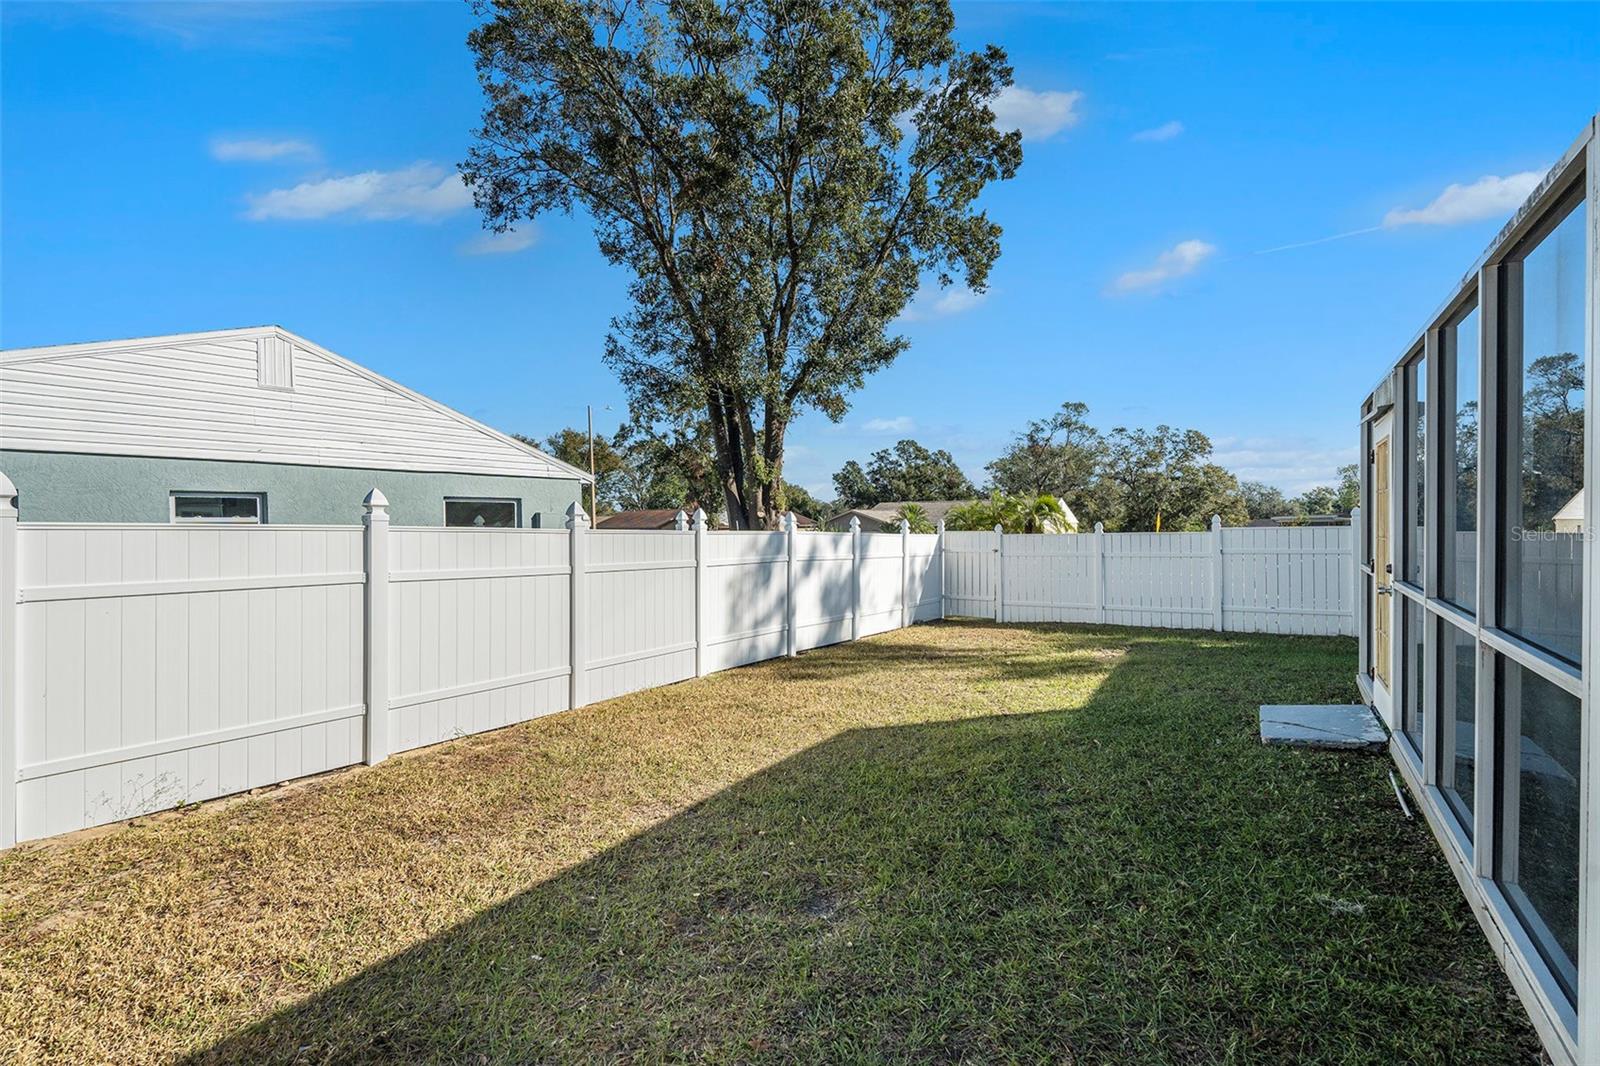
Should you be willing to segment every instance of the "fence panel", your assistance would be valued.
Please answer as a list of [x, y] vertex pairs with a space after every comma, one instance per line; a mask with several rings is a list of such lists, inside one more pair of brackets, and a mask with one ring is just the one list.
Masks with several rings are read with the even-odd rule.
[[939, 536], [935, 534], [910, 534], [907, 538], [910, 616], [912, 622], [930, 621], [943, 617], [941, 566], [939, 556]]
[[352, 527], [67, 526], [50, 524], [19, 526], [17, 539], [18, 567], [17, 625], [19, 668], [17, 838], [48, 836], [344, 766], [362, 759], [362, 531]]
[[1224, 559], [1224, 628], [1230, 631], [1324, 635], [1353, 634], [1354, 542], [1352, 527], [1225, 528], [1221, 533]]
[[692, 533], [671, 531], [601, 532], [588, 533], [588, 558], [585, 573], [585, 594], [588, 599], [586, 650], [589, 700], [599, 700], [695, 676], [695, 541]]
[[854, 565], [852, 536], [848, 533], [817, 532], [797, 535], [795, 544], [796, 560], [795, 596], [796, 648], [802, 650], [851, 640], [852, 624]]
[[1093, 535], [1006, 535], [1004, 556], [1006, 600], [1005, 619], [1017, 622], [1095, 622], [1096, 616], [1094, 568], [1099, 564]]
[[707, 533], [705, 654], [708, 672], [785, 655], [786, 644], [787, 537], [782, 533], [732, 531]]
[[993, 618], [995, 609], [995, 583], [998, 555], [998, 536], [991, 531], [946, 531], [944, 546], [945, 611], [949, 615]]
[[568, 621], [570, 580], [568, 534], [559, 530], [400, 528], [390, 529], [389, 665], [390, 749], [397, 752], [501, 726], [567, 708], [569, 661]]
[[902, 594], [902, 547], [900, 533], [871, 533], [861, 532], [861, 578], [859, 634], [865, 636], [899, 628], [901, 624]]
[[1174, 628], [1208, 628], [1211, 623], [1211, 564], [1210, 533], [1114, 533], [1105, 535], [1105, 614], [1107, 623], [1135, 626]]

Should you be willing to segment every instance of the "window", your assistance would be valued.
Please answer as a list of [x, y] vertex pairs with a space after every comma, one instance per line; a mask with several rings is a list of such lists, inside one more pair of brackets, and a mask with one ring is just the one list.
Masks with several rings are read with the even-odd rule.
[[1440, 753], [1439, 768], [1440, 787], [1470, 839], [1473, 834], [1473, 822], [1476, 752], [1476, 641], [1473, 634], [1448, 623], [1442, 623], [1437, 674], [1439, 694]]
[[1404, 453], [1405, 471], [1402, 528], [1404, 565], [1402, 573], [1405, 580], [1419, 586], [1423, 585], [1424, 550], [1426, 530], [1426, 416], [1427, 360], [1419, 357], [1405, 366], [1405, 434]]
[[1480, 317], [1475, 305], [1444, 328], [1442, 339], [1444, 390], [1441, 427], [1441, 475], [1451, 478], [1451, 484], [1443, 486], [1440, 596], [1471, 612], [1477, 608], [1477, 521], [1478, 500]]
[[1586, 210], [1580, 201], [1571, 206], [1553, 227], [1530, 240], [1531, 247], [1503, 265], [1504, 331], [1499, 403], [1502, 434], [1499, 462], [1502, 523], [1499, 548], [1502, 565], [1500, 587], [1501, 627], [1576, 664], [1581, 661], [1584, 423]]
[[1405, 687], [1402, 710], [1402, 729], [1418, 754], [1422, 752], [1425, 673], [1424, 633], [1424, 610], [1420, 603], [1408, 596], [1401, 597], [1404, 605], [1402, 622], [1405, 662]]
[[1577, 697], [1512, 661], [1503, 658], [1500, 662], [1501, 767], [1500, 786], [1503, 808], [1497, 873], [1508, 898], [1550, 966], [1570, 995], [1575, 992], [1578, 917], [1580, 776], [1579, 767], [1581, 705]]
[[177, 523], [213, 523], [258, 524], [265, 521], [265, 496], [261, 494], [231, 494], [174, 492], [171, 496], [171, 519]]
[[519, 501], [515, 499], [469, 498], [453, 498], [447, 497], [444, 502], [444, 524], [449, 527], [516, 528], [519, 524]]

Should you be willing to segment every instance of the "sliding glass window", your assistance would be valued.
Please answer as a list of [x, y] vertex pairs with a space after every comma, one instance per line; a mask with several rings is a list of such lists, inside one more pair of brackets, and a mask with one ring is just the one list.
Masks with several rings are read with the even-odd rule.
[[1556, 214], [1560, 220], [1503, 267], [1501, 389], [1499, 403], [1503, 442], [1500, 456], [1501, 558], [1500, 627], [1575, 664], [1580, 661], [1582, 589], [1585, 331], [1585, 208], [1580, 200]]
[[1402, 443], [1405, 467], [1402, 527], [1403, 549], [1403, 579], [1415, 585], [1422, 586], [1426, 536], [1426, 420], [1427, 360], [1419, 356], [1404, 367], [1404, 438]]
[[1394, 598], [1403, 604], [1402, 629], [1404, 664], [1401, 716], [1402, 730], [1420, 759], [1423, 748], [1423, 723], [1425, 666], [1425, 609], [1417, 599], [1397, 594]]
[[1509, 659], [1501, 659], [1499, 672], [1500, 756], [1501, 828], [1497, 873], [1502, 887], [1545, 959], [1569, 994], [1575, 994], [1578, 920], [1580, 765], [1580, 700], [1568, 692]]
[[1576, 995], [1581, 769], [1579, 760], [1582, 703], [1576, 695], [1582, 668], [1586, 323], [1586, 210], [1580, 196], [1581, 183], [1501, 265], [1499, 355], [1495, 404], [1500, 435], [1496, 463], [1499, 528], [1497, 539], [1499, 628], [1549, 654], [1496, 655], [1495, 876], [1550, 968], [1569, 995]]
[[1476, 764], [1476, 671], [1477, 649], [1475, 635], [1441, 618], [1439, 631], [1437, 674], [1439, 738], [1439, 785], [1469, 840], [1474, 834], [1473, 814]]
[[1480, 315], [1475, 305], [1452, 320], [1442, 331], [1443, 395], [1440, 443], [1442, 487], [1440, 596], [1467, 611], [1477, 611], [1477, 512], [1479, 485], [1479, 425]]

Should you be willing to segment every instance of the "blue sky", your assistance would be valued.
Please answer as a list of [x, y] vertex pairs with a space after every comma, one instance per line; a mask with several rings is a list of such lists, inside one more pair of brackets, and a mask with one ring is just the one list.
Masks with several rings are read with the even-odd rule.
[[[792, 431], [788, 476], [829, 497], [833, 470], [905, 435], [952, 451], [974, 479], [1019, 427], [1069, 399], [1085, 401], [1100, 426], [1173, 424], [1207, 431], [1231, 469], [1294, 490], [1331, 479], [1337, 464], [1355, 460], [1355, 413], [1364, 394], [1477, 257], [1532, 182], [1600, 106], [1600, 5], [1094, 5], [958, 4], [958, 35], [968, 47], [994, 41], [1009, 50], [1020, 87], [996, 109], [1026, 133], [1021, 174], [986, 194], [985, 205], [1006, 230], [988, 294], [928, 293], [902, 323], [911, 350], [860, 392], [842, 425], [811, 414]], [[6, 2], [3, 13], [0, 345], [8, 348], [276, 322], [501, 429], [538, 434], [581, 421], [588, 402], [606, 430], [623, 417], [625, 397], [599, 359], [608, 320], [622, 309], [626, 278], [602, 262], [585, 218], [548, 216], [512, 240], [487, 241], [453, 173], [477, 120], [480, 99], [464, 37], [473, 20], [465, 3], [36, 5]]]

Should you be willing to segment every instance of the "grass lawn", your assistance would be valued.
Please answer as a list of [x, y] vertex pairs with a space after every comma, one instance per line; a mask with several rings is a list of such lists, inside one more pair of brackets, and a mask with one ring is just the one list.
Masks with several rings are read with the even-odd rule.
[[1257, 704], [1354, 700], [1353, 641], [946, 622], [606, 702], [273, 792], [14, 852], [0, 859], [0, 1060], [393, 1061], [512, 1062], [587, 1060], [1208, 1062], [1538, 1062], [1537, 1043], [1424, 826], [1400, 818], [1382, 758], [1264, 749], [1255, 738]]

